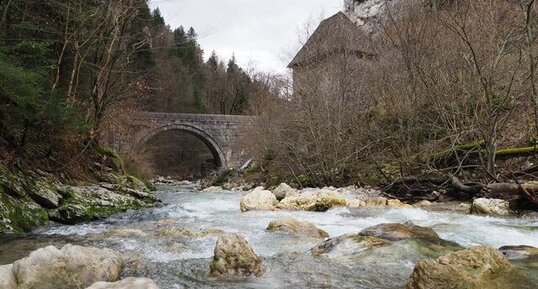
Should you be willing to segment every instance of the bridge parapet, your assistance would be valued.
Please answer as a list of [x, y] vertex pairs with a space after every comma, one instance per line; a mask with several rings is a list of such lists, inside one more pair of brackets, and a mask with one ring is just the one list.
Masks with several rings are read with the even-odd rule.
[[255, 120], [253, 116], [192, 114], [165, 113], [153, 112], [143, 112], [134, 119], [131, 124], [135, 129], [130, 142], [134, 150], [141, 150], [146, 142], [157, 134], [170, 130], [178, 130], [190, 133], [194, 135], [203, 141], [207, 145], [222, 168], [229, 168], [238, 166], [245, 158], [244, 153], [244, 149], [241, 145], [241, 139], [247, 137]]

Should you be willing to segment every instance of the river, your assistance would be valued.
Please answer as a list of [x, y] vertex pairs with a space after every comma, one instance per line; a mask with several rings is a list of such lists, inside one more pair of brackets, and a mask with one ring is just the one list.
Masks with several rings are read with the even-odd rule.
[[[538, 247], [538, 220], [536, 216], [502, 218], [477, 216], [447, 211], [429, 211], [415, 208], [350, 210], [346, 208], [336, 208], [323, 213], [278, 211], [270, 212], [253, 211], [241, 213], [238, 205], [243, 194], [237, 192], [203, 193], [193, 191], [190, 187], [160, 186], [158, 194], [165, 204], [161, 207], [123, 213], [102, 221], [71, 226], [50, 224], [24, 236], [0, 238], [0, 264], [6, 264], [25, 256], [32, 250], [51, 244], [59, 246], [68, 243], [110, 248], [124, 253], [129, 261], [124, 276], [140, 276], [152, 278], [162, 289], [191, 288], [403, 288], [414, 267], [416, 261], [427, 256], [415, 243], [405, 242], [346, 255], [345, 250], [327, 257], [314, 257], [308, 250], [320, 243], [320, 239], [309, 238], [277, 233], [270, 233], [265, 230], [269, 222], [283, 216], [291, 216], [297, 219], [309, 221], [328, 232], [331, 237], [359, 231], [367, 227], [382, 223], [401, 223], [409, 221], [421, 226], [431, 227], [443, 238], [467, 247], [486, 244], [495, 247], [506, 245], [529, 245]], [[223, 281], [209, 276], [209, 264], [218, 235], [218, 230], [243, 234], [257, 254], [262, 257], [269, 270], [263, 277], [237, 281]], [[538, 262], [516, 261], [515, 265], [519, 267], [538, 284]]]

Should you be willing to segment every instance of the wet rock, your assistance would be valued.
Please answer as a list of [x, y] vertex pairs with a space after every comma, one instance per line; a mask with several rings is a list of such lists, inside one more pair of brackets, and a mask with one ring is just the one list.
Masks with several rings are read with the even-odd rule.
[[509, 202], [504, 200], [497, 199], [477, 198], [479, 199], [474, 199], [472, 205], [471, 209], [471, 213], [478, 214], [487, 215], [491, 215], [506, 216], [512, 214], [509, 206]]
[[538, 258], [538, 248], [530, 246], [520, 245], [522, 246], [504, 246], [498, 249], [503, 253], [505, 257], [511, 260], [523, 259], [532, 258]]
[[440, 288], [463, 289], [511, 289], [532, 288], [528, 280], [518, 271], [509, 262], [498, 250], [488, 247], [476, 247], [469, 249], [447, 254], [434, 260], [430, 259], [423, 259], [418, 261], [410, 278], [407, 284], [407, 289], [421, 289]]
[[383, 239], [394, 241], [409, 239], [417, 239], [436, 240], [440, 239], [436, 232], [432, 229], [427, 227], [422, 227], [409, 223], [404, 224], [394, 223], [387, 223], [385, 224], [381, 224], [366, 228], [359, 233], [362, 236], [371, 236]]
[[6, 265], [0, 266], [0, 288], [5, 289], [17, 289], [17, 284], [12, 270], [13, 264], [8, 264], [10, 265]]
[[226, 234], [218, 239], [214, 252], [214, 256], [210, 266], [210, 271], [213, 276], [234, 277], [262, 276], [265, 271], [265, 267], [262, 263], [261, 259], [257, 256], [246, 240], [241, 236], [237, 234]]
[[277, 187], [272, 191], [272, 192], [279, 201], [283, 199], [288, 196], [291, 196], [297, 194], [297, 190], [291, 187], [287, 184], [286, 183], [282, 183]]
[[251, 210], [274, 210], [278, 202], [274, 194], [267, 190], [262, 187], [257, 187], [241, 199], [240, 206], [241, 211], [244, 212]]
[[158, 289], [157, 285], [150, 279], [146, 278], [135, 278], [131, 277], [115, 282], [98, 282], [85, 289]]
[[209, 187], [208, 187], [202, 190], [201, 192], [207, 193], [222, 192], [225, 190], [222, 187], [218, 186], [211, 186]]
[[295, 195], [289, 196], [285, 198], [279, 203], [277, 207], [281, 209], [290, 210], [297, 210], [314, 211], [323, 212], [328, 210], [333, 207], [338, 206], [346, 206], [347, 202], [346, 198], [339, 193], [335, 191], [327, 190], [307, 190]]
[[325, 231], [316, 227], [315, 225], [309, 222], [296, 220], [290, 217], [284, 217], [270, 222], [267, 228], [268, 231], [273, 232], [279, 231], [284, 232], [290, 233], [303, 236], [319, 238], [326, 238], [330, 235]]
[[357, 233], [352, 233], [328, 239], [310, 250], [313, 255], [327, 255], [332, 257], [351, 256], [359, 253], [367, 249], [378, 246], [382, 246], [391, 244], [390, 241], [374, 237], [368, 236], [362, 236]]
[[84, 288], [98, 281], [107, 281], [109, 282], [118, 280], [124, 265], [124, 263], [120, 255], [112, 250], [87, 247], [75, 246], [68, 244], [59, 250], [52, 246], [39, 249], [33, 252], [27, 257], [13, 263], [13, 272], [19, 288], [45, 289], [52, 288], [59, 289]]

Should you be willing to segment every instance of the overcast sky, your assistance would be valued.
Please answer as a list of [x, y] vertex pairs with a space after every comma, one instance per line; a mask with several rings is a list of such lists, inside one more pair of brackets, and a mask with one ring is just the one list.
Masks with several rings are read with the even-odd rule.
[[192, 26], [199, 34], [199, 42], [207, 57], [214, 49], [221, 58], [227, 61], [234, 53], [239, 64], [242, 68], [254, 67], [259, 70], [270, 72], [284, 72], [289, 58], [290, 51], [297, 47], [298, 31], [307, 22], [309, 18], [320, 19], [320, 15], [329, 16], [341, 10], [343, 5], [343, 0], [151, 0], [152, 9], [158, 7], [167, 22], [173, 29], [182, 25], [187, 28]]

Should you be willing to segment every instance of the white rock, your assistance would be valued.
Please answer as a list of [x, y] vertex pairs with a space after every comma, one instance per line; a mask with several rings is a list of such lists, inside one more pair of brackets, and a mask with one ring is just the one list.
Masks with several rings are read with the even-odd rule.
[[266, 269], [261, 260], [255, 253], [243, 236], [236, 234], [227, 234], [219, 238], [215, 247], [213, 260], [210, 265], [211, 274], [215, 276], [232, 277], [239, 277], [260, 276], [264, 273]]
[[274, 194], [270, 191], [266, 190], [262, 187], [257, 187], [250, 192], [241, 199], [240, 206], [241, 211], [244, 212], [251, 210], [274, 210], [278, 202]]
[[0, 266], [0, 288], [3, 289], [17, 289], [17, 284], [12, 270], [13, 264], [8, 264], [10, 265], [6, 265]]
[[504, 200], [496, 199], [479, 198], [474, 200], [473, 201], [471, 209], [471, 212], [475, 214], [496, 215], [503, 216], [510, 215], [512, 212], [509, 207], [509, 202]]
[[85, 289], [158, 289], [157, 285], [150, 279], [146, 278], [135, 278], [131, 277], [115, 282], [98, 282]]
[[13, 263], [13, 272], [19, 288], [48, 289], [48, 288], [63, 289], [85, 287], [99, 281], [114, 281], [118, 280], [124, 265], [123, 259], [117, 252], [107, 249], [102, 249], [87, 247], [75, 246], [68, 244], [60, 250], [52, 246], [45, 247], [32, 252], [29, 256]]
[[321, 211], [325, 211], [333, 207], [338, 206], [346, 206], [347, 202], [346, 198], [339, 193], [335, 191], [319, 189], [305, 189], [298, 194], [286, 197], [278, 204], [278, 208], [282, 209], [291, 210]]

